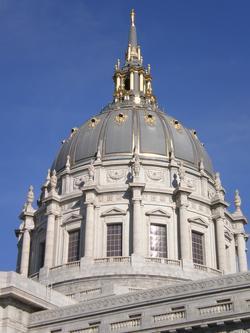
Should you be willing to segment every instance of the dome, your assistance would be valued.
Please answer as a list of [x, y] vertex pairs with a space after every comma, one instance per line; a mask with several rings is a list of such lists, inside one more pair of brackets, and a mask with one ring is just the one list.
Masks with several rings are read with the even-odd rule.
[[238, 265], [241, 272], [247, 270], [244, 227], [246, 220], [240, 209], [241, 201], [238, 191], [235, 196], [236, 213], [227, 212], [227, 204], [219, 173], [214, 174], [211, 162], [195, 131], [185, 128], [182, 123], [163, 112], [153, 94], [151, 68], [143, 66], [140, 48], [137, 42], [134, 15], [132, 11], [129, 42], [124, 65], [116, 64], [113, 79], [115, 84], [113, 102], [83, 124], [79, 129], [73, 128], [69, 138], [65, 140], [42, 187], [37, 210], [32, 208], [34, 198], [33, 187], [29, 191], [26, 204], [20, 216], [23, 222], [17, 231], [19, 251], [17, 271], [52, 286], [56, 290], [79, 300], [129, 292], [152, 287], [236, 272]]
[[79, 129], [74, 128], [69, 138], [64, 141], [56, 159], [53, 164], [52, 168], [58, 172], [64, 169], [67, 161], [67, 156], [70, 156], [71, 166], [75, 167], [89, 162], [90, 159], [94, 159], [99, 154], [102, 160], [106, 160], [119, 158], [131, 158], [136, 150], [142, 159], [144, 158], [156, 160], [167, 160], [171, 152], [178, 159], [183, 161], [192, 167], [198, 168], [201, 161], [203, 161], [205, 170], [211, 175], [213, 171], [212, 165], [209, 157], [194, 130], [190, 130], [184, 127], [180, 122], [164, 113], [159, 107], [148, 105], [141, 103], [137, 105], [129, 102], [111, 103], [99, 114], [93, 117], [83, 124]]

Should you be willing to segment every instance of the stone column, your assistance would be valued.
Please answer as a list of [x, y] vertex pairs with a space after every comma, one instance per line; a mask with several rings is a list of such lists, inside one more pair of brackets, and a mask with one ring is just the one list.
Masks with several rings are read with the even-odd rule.
[[92, 203], [87, 203], [86, 216], [85, 238], [85, 247], [84, 256], [88, 258], [89, 258], [93, 257], [93, 253], [94, 235], [94, 204]]
[[54, 239], [55, 220], [55, 216], [53, 213], [49, 213], [48, 215], [47, 222], [46, 239], [45, 248], [45, 252], [44, 267], [50, 267], [53, 265]]
[[245, 240], [245, 236], [243, 233], [239, 233], [240, 234], [237, 234], [238, 251], [239, 269], [240, 272], [244, 272], [248, 270], [247, 265], [246, 248]]
[[225, 245], [224, 226], [224, 220], [222, 217], [218, 217], [216, 221], [216, 238], [217, 248], [218, 264], [218, 268], [224, 273], [226, 269], [226, 252]]
[[21, 274], [27, 277], [28, 275], [29, 266], [30, 248], [30, 232], [26, 227], [23, 232], [22, 245], [21, 259], [20, 268], [20, 274]]

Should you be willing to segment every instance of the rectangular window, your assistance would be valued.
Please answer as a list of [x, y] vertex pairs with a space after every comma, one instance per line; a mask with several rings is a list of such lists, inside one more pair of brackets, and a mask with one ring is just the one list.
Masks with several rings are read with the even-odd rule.
[[167, 257], [167, 232], [166, 227], [165, 225], [151, 224], [150, 227], [150, 255], [153, 257]]
[[79, 260], [79, 256], [80, 238], [80, 230], [78, 229], [79, 230], [70, 231], [69, 234], [68, 252], [68, 262], [71, 262]]
[[38, 270], [44, 266], [45, 250], [45, 241], [41, 241], [43, 242], [40, 242], [39, 247], [38, 264]]
[[192, 248], [193, 262], [197, 264], [204, 265], [204, 235], [195, 231], [192, 231]]
[[122, 256], [122, 224], [120, 223], [116, 223], [118, 224], [108, 224], [107, 227], [107, 255], [108, 257], [117, 256]]

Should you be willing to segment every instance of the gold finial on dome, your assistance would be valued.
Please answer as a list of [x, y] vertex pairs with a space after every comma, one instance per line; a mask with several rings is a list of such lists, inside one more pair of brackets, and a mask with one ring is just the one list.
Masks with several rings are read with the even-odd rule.
[[130, 14], [131, 20], [131, 26], [135, 26], [135, 13], [134, 9], [132, 9]]

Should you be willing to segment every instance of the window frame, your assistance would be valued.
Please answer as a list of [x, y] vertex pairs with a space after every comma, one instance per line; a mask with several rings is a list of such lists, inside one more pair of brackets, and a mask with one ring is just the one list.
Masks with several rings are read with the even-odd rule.
[[[166, 223], [164, 223], [150, 222], [149, 229], [149, 253], [150, 257], [164, 258], [168, 258], [168, 228]], [[166, 256], [160, 256], [162, 255], [157, 256], [153, 256], [152, 253], [153, 252], [162, 252], [160, 251], [155, 251], [151, 249], [151, 226], [155, 226], [159, 227], [163, 229], [164, 227], [165, 231], [165, 251]]]
[[[123, 228], [123, 224], [124, 223], [116, 221], [118, 222], [110, 222], [106, 224], [106, 254], [105, 252], [107, 258], [108, 257], [118, 257], [123, 256], [123, 232], [124, 234]], [[121, 233], [120, 240], [121, 244], [120, 245], [120, 253], [122, 254], [118, 255], [108, 255], [108, 231], [109, 227], [114, 226], [116, 225], [119, 225], [121, 229], [120, 228]]]
[[[191, 232], [191, 243], [192, 259], [194, 264], [206, 266], [206, 260], [205, 243], [205, 234], [195, 229], [192, 229]], [[202, 262], [203, 263], [194, 261], [194, 257], [193, 244], [193, 234], [195, 234], [201, 236], [202, 253]]]
[[[68, 263], [76, 261], [79, 261], [80, 259], [80, 252], [81, 236], [81, 229], [79, 228], [75, 228], [77, 229], [71, 229], [67, 231], [68, 233], [68, 238], [67, 255], [67, 261]], [[73, 260], [69, 260], [70, 246], [70, 235], [77, 232], [78, 233], [77, 246], [77, 254], [76, 258], [78, 259]]]

